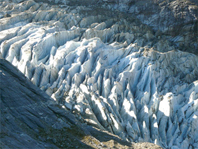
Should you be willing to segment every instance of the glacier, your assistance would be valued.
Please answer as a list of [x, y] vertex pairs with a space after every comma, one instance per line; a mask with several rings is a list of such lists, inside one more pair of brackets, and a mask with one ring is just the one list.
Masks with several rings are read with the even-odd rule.
[[108, 15], [102, 13], [105, 10], [92, 10], [83, 6], [73, 7], [65, 4], [59, 5], [51, 5], [47, 3], [38, 3], [32, 0], [22, 1], [19, 0], [5, 1], [0, 0], [0, 56], [6, 59], [16, 67], [30, 80], [37, 86], [44, 91], [57, 102], [77, 115], [83, 122], [96, 127], [102, 130], [106, 130], [117, 135], [123, 139], [132, 142], [152, 142], [164, 148], [178, 149], [181, 148], [198, 148], [198, 57], [194, 54], [180, 51], [169, 42], [166, 37], [158, 39], [152, 31], [147, 25], [139, 24], [139, 20], [128, 20], [121, 15], [115, 17], [110, 11]]

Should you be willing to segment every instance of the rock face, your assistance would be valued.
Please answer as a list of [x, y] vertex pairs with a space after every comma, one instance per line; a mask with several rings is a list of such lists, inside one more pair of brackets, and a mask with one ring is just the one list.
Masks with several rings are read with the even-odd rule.
[[1, 70], [0, 75], [0, 90], [1, 96], [0, 100], [1, 114], [0, 121], [1, 133], [0, 146], [3, 148], [50, 148], [67, 147], [71, 147], [77, 145], [84, 147], [90, 147], [83, 143], [80, 139], [87, 135], [81, 128], [77, 123], [77, 121], [74, 116], [67, 111], [61, 108], [61, 106], [56, 105], [54, 101], [47, 96], [46, 94], [36, 87], [15, 68], [5, 60], [0, 59], [0, 66]]
[[145, 0], [142, 0], [138, 1], [134, 1], [134, 2], [129, 8], [127, 12], [137, 15], [135, 16], [142, 22], [152, 27], [156, 32], [157, 37], [159, 32], [163, 32], [164, 34], [168, 35], [169, 40], [174, 44], [181, 50], [190, 52], [198, 54], [198, 44], [197, 46], [198, 40], [198, 1], [192, 0], [165, 0], [167, 1], [159, 0], [151, 0], [149, 1]]
[[[132, 17], [130, 18], [125, 14], [114, 11], [101, 7], [92, 9], [92, 8], [81, 5], [77, 7], [67, 1], [64, 5], [54, 5], [46, 3], [39, 3], [32, 1], [9, 1], [0, 2], [1, 12], [0, 37], [0, 55], [18, 68], [22, 73], [38, 87], [44, 91], [59, 104], [64, 106], [67, 109], [77, 114], [79, 119], [83, 122], [117, 135], [121, 138], [133, 142], [151, 142], [159, 145], [165, 148], [198, 148], [198, 142], [198, 57], [192, 53], [182, 52], [178, 50], [177, 46], [173, 45], [167, 35], [160, 31], [156, 33], [147, 25], [143, 24], [137, 19]], [[176, 39], [183, 43], [183, 38]], [[111, 6], [116, 3], [112, 1]]]

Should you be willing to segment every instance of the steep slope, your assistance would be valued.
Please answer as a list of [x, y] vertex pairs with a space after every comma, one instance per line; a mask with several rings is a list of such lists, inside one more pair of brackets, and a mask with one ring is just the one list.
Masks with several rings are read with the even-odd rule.
[[92, 9], [84, 6], [52, 5], [45, 3], [37, 3], [33, 1], [25, 1], [20, 3], [16, 1], [9, 2], [1, 2], [2, 17], [0, 27], [0, 49], [2, 57], [9, 61], [30, 79], [33, 83], [44, 91], [58, 103], [63, 105], [68, 109], [79, 115], [78, 117], [84, 122], [120, 136], [123, 139], [133, 142], [137, 142], [148, 141], [159, 145], [165, 148], [179, 148], [198, 147], [198, 80], [198, 58], [196, 55], [180, 51], [163, 36], [160, 40], [147, 25], [143, 25], [135, 18], [128, 19], [124, 14], [100, 8], [96, 9]]
[[1, 111], [1, 118], [0, 125], [1, 131], [0, 146], [3, 148], [47, 148], [70, 147], [81, 146], [85, 148], [92, 148], [88, 145], [84, 144], [81, 140], [84, 136], [88, 135], [84, 131], [81, 126], [77, 124], [78, 122], [74, 116], [69, 112], [63, 109], [59, 106], [43, 92], [37, 88], [15, 68], [10, 64], [4, 60], [0, 58], [0, 66], [1, 70], [0, 75], [0, 89], [1, 97], [0, 101]]

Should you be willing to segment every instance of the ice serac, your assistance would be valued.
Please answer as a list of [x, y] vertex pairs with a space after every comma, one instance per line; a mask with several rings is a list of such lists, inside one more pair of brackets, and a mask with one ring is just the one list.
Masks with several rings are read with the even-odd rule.
[[88, 125], [83, 124], [76, 116], [66, 109], [57, 103], [52, 99], [44, 92], [34, 85], [18, 70], [7, 61], [1, 58], [0, 61], [0, 90], [1, 94], [0, 103], [1, 110], [0, 117], [0, 132], [1, 136], [0, 143], [1, 148], [70, 148], [76, 148], [76, 147], [93, 149], [91, 148], [110, 148], [114, 147], [119, 148], [134, 148], [137, 146], [141, 146], [141, 148], [145, 148], [149, 146], [156, 149], [162, 149], [158, 146], [150, 143], [140, 144], [134, 144], [122, 140], [118, 137], [112, 134], [92, 127]]
[[[37, 86], [43, 90], [57, 102], [78, 115], [82, 121], [99, 128], [111, 132], [128, 141], [135, 142], [150, 142], [155, 143], [165, 148], [197, 148], [198, 135], [198, 56], [191, 53], [180, 51], [167, 40], [165, 35], [160, 39], [156, 38], [153, 34], [151, 29], [146, 25], [141, 24], [138, 20], [125, 19], [122, 14], [118, 17], [109, 12], [106, 15], [90, 8], [80, 6], [76, 8], [66, 5], [62, 6], [52, 5], [45, 3], [37, 3], [33, 1], [25, 1], [20, 3], [13, 1], [9, 3], [6, 1], [1, 3], [1, 14], [9, 13], [9, 17], [1, 17], [2, 23], [0, 26], [0, 50], [2, 57], [9, 61], [21, 71], [30, 80]], [[25, 21], [20, 19], [20, 15], [25, 15], [31, 13], [30, 19]], [[12, 22], [7, 26], [3, 24], [7, 22]]]

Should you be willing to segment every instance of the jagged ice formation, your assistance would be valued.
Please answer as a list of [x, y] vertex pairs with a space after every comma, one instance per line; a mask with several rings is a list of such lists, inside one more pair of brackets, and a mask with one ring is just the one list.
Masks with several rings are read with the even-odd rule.
[[198, 58], [196, 55], [179, 51], [165, 39], [157, 39], [148, 26], [139, 24], [138, 20], [128, 20], [122, 17], [114, 16], [110, 13], [106, 15], [102, 13], [94, 15], [99, 10], [94, 10], [92, 15], [90, 9], [82, 6], [74, 7], [63, 5], [58, 6], [45, 3], [37, 3], [30, 0], [22, 2], [18, 0], [10, 2], [0, 0], [0, 55], [15, 66], [31, 80], [34, 84], [42, 89], [56, 101], [72, 111], [79, 114], [79, 118], [84, 122], [115, 134], [128, 141], [141, 142], [152, 142], [166, 148], [198, 148]]

